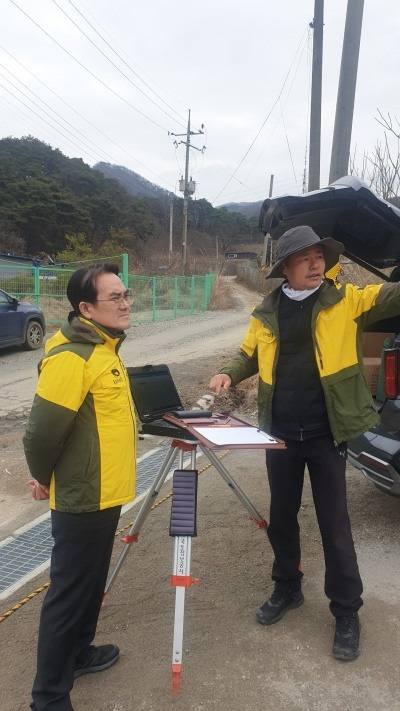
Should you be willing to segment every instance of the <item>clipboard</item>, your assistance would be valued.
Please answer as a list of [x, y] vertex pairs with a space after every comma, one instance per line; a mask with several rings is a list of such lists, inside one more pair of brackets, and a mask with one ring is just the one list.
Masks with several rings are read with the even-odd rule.
[[187, 430], [202, 444], [210, 449], [217, 450], [244, 449], [286, 449], [285, 443], [281, 440], [271, 436], [237, 417], [230, 415], [221, 415], [216, 413], [207, 418], [196, 417], [180, 418], [170, 413], [165, 413], [163, 419]]

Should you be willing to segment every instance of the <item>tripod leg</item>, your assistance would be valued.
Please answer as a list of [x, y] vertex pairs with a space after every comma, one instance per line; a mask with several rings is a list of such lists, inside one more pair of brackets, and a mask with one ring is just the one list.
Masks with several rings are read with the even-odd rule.
[[266, 534], [267, 522], [259, 513], [244, 493], [240, 487], [235, 481], [213, 451], [203, 446], [199, 445], [201, 450], [217, 470], [225, 481], [235, 494], [250, 514], [249, 518], [254, 521], [258, 528], [264, 529]]
[[104, 594], [107, 594], [112, 586], [121, 567], [125, 559], [129, 552], [131, 544], [137, 541], [139, 533], [144, 522], [168, 474], [177, 453], [178, 447], [171, 447], [168, 451], [166, 456], [140, 508], [137, 516], [128, 534], [121, 540], [126, 544], [121, 552], [113, 569], [109, 575], [105, 588]]

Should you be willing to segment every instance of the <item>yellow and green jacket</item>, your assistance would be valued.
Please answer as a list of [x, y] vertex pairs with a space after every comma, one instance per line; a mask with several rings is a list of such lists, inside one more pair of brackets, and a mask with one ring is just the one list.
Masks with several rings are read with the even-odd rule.
[[118, 353], [125, 334], [113, 335], [101, 326], [72, 313], [67, 324], [46, 343], [45, 356], [39, 365], [39, 379], [24, 439], [25, 453], [31, 475], [43, 485], [50, 485], [50, 507], [57, 510], [72, 513], [90, 512], [127, 503], [134, 498], [136, 454], [136, 425], [127, 372]]
[[[366, 326], [380, 320], [400, 314], [400, 283], [387, 283], [383, 285], [371, 285], [361, 288], [350, 284], [334, 286], [330, 280], [325, 280], [319, 290], [317, 299], [313, 308], [311, 330], [315, 357], [325, 399], [331, 429], [334, 439], [338, 443], [357, 437], [379, 421], [365, 377], [362, 356], [362, 332]], [[270, 432], [277, 360], [279, 356], [279, 329], [278, 318], [279, 302], [282, 291], [280, 286], [265, 298], [261, 305], [254, 310], [238, 356], [229, 362], [219, 372], [229, 374], [233, 385], [259, 372], [258, 403], [259, 426], [266, 431]]]

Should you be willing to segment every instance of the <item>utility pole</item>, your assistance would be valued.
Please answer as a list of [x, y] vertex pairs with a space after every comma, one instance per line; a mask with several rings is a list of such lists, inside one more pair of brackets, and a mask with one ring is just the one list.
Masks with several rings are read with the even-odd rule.
[[321, 114], [322, 92], [322, 69], [323, 47], [323, 28], [324, 0], [314, 0], [314, 17], [310, 25], [313, 30], [313, 49], [312, 72], [311, 102], [310, 117], [309, 169], [308, 182], [308, 191], [318, 190], [320, 186], [320, 163], [321, 141]]
[[186, 136], [186, 141], [175, 142], [176, 147], [177, 146], [182, 143], [186, 146], [185, 171], [185, 177], [180, 179], [180, 191], [184, 193], [183, 212], [182, 252], [183, 271], [186, 271], [187, 257], [187, 221], [189, 197], [195, 192], [196, 184], [191, 178], [189, 179], [189, 152], [191, 147], [203, 153], [205, 149], [205, 145], [200, 149], [192, 145], [190, 141], [191, 136], [196, 135], [204, 134], [204, 124], [201, 125], [201, 130], [197, 132], [190, 131], [190, 116], [191, 112], [189, 108], [188, 113], [188, 121], [186, 134], [177, 134], [170, 132], [168, 134], [177, 137], [182, 136]]
[[[261, 259], [261, 264], [262, 266], [267, 264], [268, 246], [270, 244], [270, 259], [269, 261], [271, 265], [272, 251], [272, 242], [271, 237], [269, 233], [266, 233], [264, 240], [263, 251]], [[270, 174], [269, 193], [268, 197], [271, 198], [272, 196], [274, 179], [274, 175]]]
[[272, 173], [270, 177], [269, 194], [269, 198], [271, 198], [273, 190], [274, 176]]
[[171, 202], [170, 207], [170, 212], [169, 233], [169, 260], [170, 262], [172, 258], [173, 240], [173, 202]]
[[329, 183], [334, 182], [348, 173], [348, 169], [355, 95], [361, 34], [364, 0], [348, 0], [346, 18], [337, 101], [330, 168]]

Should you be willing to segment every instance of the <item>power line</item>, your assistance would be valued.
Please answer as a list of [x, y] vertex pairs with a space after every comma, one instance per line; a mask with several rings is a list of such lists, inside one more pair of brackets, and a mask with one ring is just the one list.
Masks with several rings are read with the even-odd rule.
[[111, 88], [75, 57], [42, 27], [13, 0], [8, 0], [21, 12], [37, 27], [81, 67], [107, 89], [134, 110], [159, 128], [168, 133], [168, 129], [152, 119], [137, 108], [117, 92]]
[[[0, 101], [5, 102], [14, 110], [18, 112], [23, 116], [29, 121], [29, 126], [33, 124], [38, 126], [41, 131], [44, 128], [39, 124], [32, 120], [32, 118], [18, 107], [15, 106], [6, 99], [5, 97], [1, 96]], [[139, 186], [141, 189], [146, 190], [150, 193], [155, 194], [152, 188], [147, 186], [143, 183], [138, 181], [132, 176], [128, 173], [124, 176], [127, 183], [135, 186]], [[110, 178], [110, 176], [106, 175], [100, 170], [97, 171], [103, 174], [104, 179], [113, 179], [120, 183], [121, 188], [126, 189], [125, 185], [124, 185], [119, 181], [115, 178]], [[12, 117], [19, 121], [22, 120], [16, 115], [6, 106], [5, 108]], [[60, 137], [50, 131], [46, 129], [47, 133], [52, 136], [60, 143]], [[67, 144], [71, 144], [75, 145], [68, 137], [64, 137]], [[45, 121], [39, 115], [38, 117], [41, 121]], [[89, 155], [91, 154], [86, 154], [92, 159], [93, 161], [93, 157]], [[80, 149], [81, 152], [86, 153], [86, 151]], [[58, 133], [62, 135], [61, 132], [56, 129]], [[131, 195], [134, 197], [141, 197], [139, 196]], [[64, 142], [61, 138], [61, 144]], [[8, 90], [4, 87], [3, 87], [6, 91]], [[30, 110], [28, 106], [27, 108]]]
[[61, 131], [51, 124], [45, 119], [32, 109], [24, 102], [17, 96], [0, 82], [0, 86], [8, 93], [12, 96], [42, 121], [47, 124], [53, 129], [55, 130], [82, 152], [89, 156], [91, 160], [96, 161], [96, 158], [87, 151], [73, 141]]
[[272, 107], [268, 113], [256, 135], [233, 173], [231, 178], [230, 178], [214, 200], [214, 201], [218, 199], [237, 172], [243, 163], [248, 154], [256, 141], [268, 119], [272, 113], [275, 107], [280, 100], [282, 94], [287, 81], [296, 56], [300, 46], [303, 43], [304, 31], [303, 34], [290, 66], [278, 95]]
[[[3, 102], [7, 102], [12, 108], [24, 116], [29, 122], [29, 128], [32, 124], [38, 126], [42, 132], [44, 127], [34, 121], [32, 121], [32, 117], [27, 114], [21, 109], [10, 102], [3, 96], [1, 98]], [[68, 137], [62, 136], [61, 141], [61, 145], [66, 145], [70, 150], [70, 145], [75, 145]], [[56, 139], [59, 144], [60, 142], [60, 136], [53, 133], [46, 128], [46, 134], [52, 136]], [[89, 156], [92, 161], [94, 157], [89, 154], [83, 149], [79, 147], [80, 152]], [[39, 115], [38, 117], [41, 121], [45, 121]], [[4, 86], [3, 88], [8, 91]], [[7, 92], [10, 93], [12, 96], [12, 92]], [[62, 135], [59, 131], [58, 133]], [[18, 97], [13, 97], [16, 98]], [[50, 125], [52, 124], [47, 124]], [[53, 128], [55, 127], [50, 127]]]
[[111, 50], [140, 81], [158, 98], [169, 108], [175, 113], [183, 120], [185, 120], [184, 117], [171, 106], [156, 92], [152, 88], [148, 83], [143, 80], [140, 76], [123, 58], [102, 35], [98, 31], [94, 26], [84, 15], [79, 9], [71, 0], [67, 0], [75, 9], [84, 20], [100, 38]]
[[[305, 38], [302, 50], [300, 54], [294, 74], [289, 88], [283, 105], [283, 109], [285, 109], [288, 103], [300, 65], [305, 49], [308, 45], [309, 38], [310, 32], [309, 27]], [[254, 170], [260, 159], [265, 149], [272, 137], [277, 127], [281, 120], [281, 116], [279, 116], [267, 140], [264, 144], [258, 156], [244, 180], [247, 182], [250, 176]], [[241, 192], [239, 189], [238, 196]]]
[[158, 104], [141, 89], [118, 67], [82, 29], [66, 12], [58, 3], [57, 0], [51, 0], [59, 9], [70, 21], [86, 38], [111, 64], [120, 74], [126, 78], [128, 82], [142, 94], [158, 108], [170, 118], [177, 123], [183, 127], [185, 125], [173, 117]]
[[[93, 160], [95, 160], [94, 156], [84, 149], [79, 146], [67, 136], [54, 126], [48, 122], [41, 116], [34, 111], [26, 104], [0, 83], [0, 86], [24, 106], [41, 120], [55, 130], [70, 143], [76, 147], [82, 152], [89, 156]], [[0, 76], [7, 81], [29, 101], [46, 115], [58, 124], [75, 138], [76, 136], [55, 119], [28, 96], [17, 87], [6, 77], [0, 73]], [[154, 192], [152, 188], [137, 180], [132, 175], [126, 175], [125, 177], [128, 183], [146, 190], [151, 194]], [[100, 147], [89, 139], [87, 139], [99, 150], [95, 151], [101, 160], [105, 155], [115, 161], [117, 160], [114, 157], [106, 152]], [[60, 118], [66, 123], [72, 127], [74, 131], [76, 131], [86, 138], [86, 136], [76, 129], [67, 121], [61, 117]], [[61, 116], [56, 112], [38, 96], [37, 98], [41, 101], [57, 115]], [[94, 150], [78, 138], [78, 140], [90, 150]], [[25, 86], [16, 76], [15, 78]], [[36, 96], [37, 96], [34, 92], [30, 92]], [[27, 86], [29, 91], [31, 91]]]
[[[37, 125], [42, 132], [43, 129], [44, 128], [37, 123], [28, 115], [18, 107], [15, 106], [4, 97], [2, 95], [0, 98], [1, 102], [5, 102], [10, 106], [16, 111], [23, 115], [22, 116], [26, 117], [29, 122], [29, 126]], [[5, 108], [11, 116], [22, 123], [22, 122], [19, 116], [14, 114], [6, 106]], [[60, 137], [46, 129], [46, 134], [53, 136], [60, 143]], [[61, 139], [61, 145], [64, 143]]]
[[282, 107], [281, 109], [281, 116], [285, 134], [289, 153], [290, 159], [297, 188], [298, 192], [299, 192], [296, 173], [295, 172], [294, 164], [289, 141], [283, 114]]
[[[286, 188], [289, 190], [295, 185], [293, 179], [283, 179], [279, 180], [274, 180], [274, 191], [275, 195], [278, 192], [284, 192]], [[248, 192], [258, 196], [259, 200], [265, 200], [265, 182], [261, 185], [252, 187], [244, 186]], [[236, 202], [237, 191], [230, 193], [226, 194], [225, 198], [232, 198], [229, 202]], [[264, 191], [263, 196], [258, 195], [258, 191]], [[275, 189], [278, 185], [278, 190]], [[242, 197], [242, 201], [244, 201]]]
[[[186, 109], [186, 106], [178, 99], [167, 92], [145, 71], [140, 67], [119, 44], [101, 24], [96, 18], [84, 4], [81, 0], [78, 0], [79, 4], [84, 7], [87, 13], [113, 42], [138, 69], [156, 86], [168, 96], [173, 99], [179, 104]], [[139, 75], [137, 76], [144, 82]], [[162, 98], [161, 100], [166, 103]]]
[[[205, 159], [209, 161], [211, 165], [216, 166], [220, 168], [228, 175], [237, 182], [241, 185], [248, 189], [251, 192], [253, 192], [251, 188], [250, 188], [242, 181], [233, 174], [222, 165], [218, 162], [212, 159], [205, 153], [204, 154]], [[213, 198], [215, 199], [208, 199], [209, 202], [213, 203], [218, 198]], [[254, 193], [258, 199], [263, 199], [260, 196], [255, 193]]]
[[[70, 130], [66, 128], [56, 119], [52, 116], [39, 105], [28, 96], [12, 82], [5, 76], [0, 72], [0, 77], [1, 77], [11, 84], [14, 88], [15, 89], [20, 92], [23, 96], [35, 106], [47, 116], [52, 119], [55, 123], [59, 125], [65, 130], [82, 143], [87, 148], [89, 148], [89, 150], [94, 150], [83, 141], [75, 136]], [[76, 130], [73, 126], [63, 119], [62, 118], [63, 121], [72, 127], [75, 132]], [[48, 107], [54, 113], [58, 116], [61, 116], [50, 107]], [[29, 110], [33, 110], [30, 107], [25, 104], [22, 105], [25, 105]], [[95, 147], [99, 148], [97, 145], [92, 142]], [[12, 94], [17, 100], [21, 100], [17, 97], [16, 97]], [[48, 106], [45, 102], [41, 102], [43, 103], [47, 106]], [[41, 101], [40, 97], [36, 97]], [[27, 86], [26, 88], [30, 91], [30, 90]], [[80, 134], [82, 132], [76, 131]], [[0, 66], [4, 66], [1, 63]], [[25, 86], [22, 82], [21, 83]], [[34, 93], [35, 92], [30, 92], [32, 93]]]
[[[36, 26], [58, 46], [65, 52], [77, 63], [83, 68], [92, 76], [103, 85], [110, 91], [119, 98], [126, 103], [132, 108], [140, 113], [146, 118], [159, 127], [163, 129], [161, 130], [166, 130], [166, 129], [155, 122], [137, 109], [125, 99], [112, 89], [100, 79], [90, 70], [86, 67], [78, 60], [66, 49], [35, 21], [32, 17], [21, 8], [18, 5], [15, 1], [16, 0], [10, 0], [10, 2], [14, 5]], [[235, 179], [239, 184], [244, 185], [245, 185], [242, 180], [241, 182], [237, 177], [236, 179], [235, 174], [231, 174], [229, 171], [224, 168], [225, 172], [230, 176], [230, 179], [227, 184], [229, 183], [231, 179], [235, 178]], [[112, 141], [113, 143], [123, 150], [125, 150], [114, 141]], [[133, 157], [135, 161], [142, 165], [137, 159], [132, 156]], [[168, 182], [163, 179], [161, 179], [163, 183], [164, 182]], [[257, 198], [261, 199], [259, 195], [256, 195]], [[3, 50], [5, 51], [12, 56], [7, 50]], [[63, 102], [65, 103], [71, 108], [69, 104], [66, 103], [68, 102]], [[149, 172], [151, 172], [156, 175], [153, 170]], [[89, 124], [93, 126], [93, 124], [92, 124], [88, 121]], [[58, 96], [54, 91], [53, 93], [57, 96]], [[76, 113], [81, 116], [82, 115], [77, 112]], [[128, 155], [132, 155], [130, 154], [126, 151]], [[31, 71], [30, 73], [34, 76], [36, 75], [33, 75]], [[111, 139], [110, 139], [106, 136], [109, 140], [113, 140]], [[143, 166], [146, 168], [147, 170], [147, 166]], [[248, 188], [251, 192], [252, 192], [250, 188]], [[205, 157], [208, 159], [208, 156]], [[235, 172], [237, 172], [238, 168], [237, 169]], [[175, 192], [175, 188], [173, 188], [174, 190]], [[222, 190], [220, 194], [223, 192]], [[63, 99], [60, 100], [64, 101]], [[72, 110], [76, 111], [75, 109]], [[83, 119], [86, 120], [87, 122], [87, 119]], [[46, 86], [45, 83], [44, 86]], [[94, 128], [96, 128], [95, 125]], [[100, 133], [102, 133], [101, 130]], [[19, 60], [14, 60], [17, 61]], [[98, 130], [100, 129], [95, 129]]]
[[[28, 87], [8, 69], [4, 65], [0, 63], [0, 66], [4, 68], [29, 91], [54, 113], [75, 131], [92, 144], [101, 153], [98, 153], [99, 157], [107, 156], [109, 158], [113, 161], [118, 163], [117, 159], [108, 153], [77, 129], [69, 122], [65, 119], [48, 104], [42, 100], [39, 96]], [[22, 94], [26, 98], [36, 106], [44, 113], [55, 121], [55, 119], [31, 99], [6, 77], [4, 77], [0, 72], [0, 75]], [[136, 181], [131, 175], [133, 183], [141, 187], [145, 187], [138, 181]], [[150, 192], [152, 192], [152, 188], [146, 188]], [[90, 146], [86, 146], [91, 150]], [[60, 123], [57, 120], [56, 123]]]
[[0, 48], [27, 72], [32, 76], [58, 99], [71, 110], [99, 133], [121, 150], [127, 155], [157, 178], [175, 191], [174, 186], [160, 176], [130, 153], [127, 149], [121, 146], [86, 118], [45, 83], [1, 45]]

